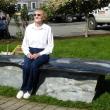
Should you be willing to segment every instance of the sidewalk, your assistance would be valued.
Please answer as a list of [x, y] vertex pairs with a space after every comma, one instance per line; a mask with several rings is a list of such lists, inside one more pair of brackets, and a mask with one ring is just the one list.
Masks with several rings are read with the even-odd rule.
[[35, 102], [30, 102], [27, 100], [22, 100], [24, 99], [20, 100], [19, 100], [13, 97], [10, 97], [0, 96], [0, 110], [80, 110], [78, 109], [63, 107], [61, 107], [53, 105], [42, 104]]

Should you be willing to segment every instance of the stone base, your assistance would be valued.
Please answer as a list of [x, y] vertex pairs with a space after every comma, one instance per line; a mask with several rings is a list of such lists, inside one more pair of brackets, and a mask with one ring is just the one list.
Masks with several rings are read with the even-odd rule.
[[22, 69], [18, 67], [12, 66], [5, 66], [1, 67], [0, 65], [0, 85], [4, 86], [8, 86], [12, 87], [17, 88], [17, 89], [21, 87], [22, 81]]
[[[56, 98], [60, 100], [67, 101], [65, 100], [78, 101], [87, 102], [87, 103], [92, 101], [95, 95], [95, 90], [97, 82], [97, 77], [84, 75], [73, 73], [65, 73], [55, 72], [51, 71], [53, 72], [42, 73], [40, 74], [39, 83], [39, 87], [37, 91], [36, 95], [43, 95], [50, 96]], [[0, 85], [6, 86], [10, 86], [16, 88], [20, 88], [22, 83], [22, 72], [21, 68], [13, 66], [2, 66], [4, 67], [0, 67]]]
[[39, 81], [40, 81], [40, 84], [38, 89], [36, 95], [42, 95], [51, 96], [60, 100], [67, 101], [67, 100], [76, 101], [88, 102], [92, 102], [92, 101], [94, 97], [96, 92], [95, 93], [95, 89], [97, 84], [97, 77], [84, 75], [79, 74], [67, 73], [49, 72], [47, 73], [41, 73]]

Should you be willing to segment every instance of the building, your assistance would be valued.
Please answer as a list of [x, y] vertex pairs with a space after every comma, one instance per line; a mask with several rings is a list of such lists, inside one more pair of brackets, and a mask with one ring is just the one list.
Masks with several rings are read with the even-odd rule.
[[40, 7], [41, 5], [42, 4], [46, 2], [48, 0], [17, 0], [17, 6], [19, 11], [23, 6], [27, 6], [28, 10], [30, 11], [34, 11], [35, 9]]

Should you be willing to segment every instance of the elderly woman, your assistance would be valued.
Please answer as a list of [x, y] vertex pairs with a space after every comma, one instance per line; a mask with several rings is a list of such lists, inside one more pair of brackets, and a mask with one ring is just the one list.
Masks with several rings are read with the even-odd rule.
[[22, 49], [25, 55], [23, 69], [23, 82], [20, 90], [17, 94], [16, 96], [19, 100], [20, 99], [23, 97], [24, 99], [28, 99], [31, 95], [31, 93], [33, 89], [34, 85], [35, 85], [38, 78], [39, 71], [38, 71], [40, 66], [41, 66], [49, 61], [49, 54], [52, 53], [53, 47], [54, 47], [53, 36], [50, 26], [44, 23], [44, 22], [46, 19], [46, 14], [43, 10], [39, 9], [35, 11], [34, 18], [34, 23], [31, 24], [27, 26], [25, 33], [25, 35], [22, 44]]

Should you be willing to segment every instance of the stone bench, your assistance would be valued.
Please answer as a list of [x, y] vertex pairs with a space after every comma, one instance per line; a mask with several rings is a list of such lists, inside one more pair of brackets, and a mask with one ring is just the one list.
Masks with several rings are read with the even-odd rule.
[[[77, 101], [88, 102], [92, 102], [96, 93], [96, 91], [99, 85], [104, 82], [103, 81], [105, 76], [110, 74], [110, 61], [98, 60], [97, 61], [93, 60], [80, 59], [72, 58], [51, 58], [48, 64], [43, 65], [40, 69], [41, 72], [39, 80], [39, 87], [36, 93], [36, 95], [45, 95], [49, 96], [62, 100], [67, 101], [65, 100]], [[20, 88], [22, 81], [22, 72], [23, 58], [22, 56], [6, 55], [1, 55], [0, 58], [0, 85], [10, 86], [18, 89], [19, 88]]]

